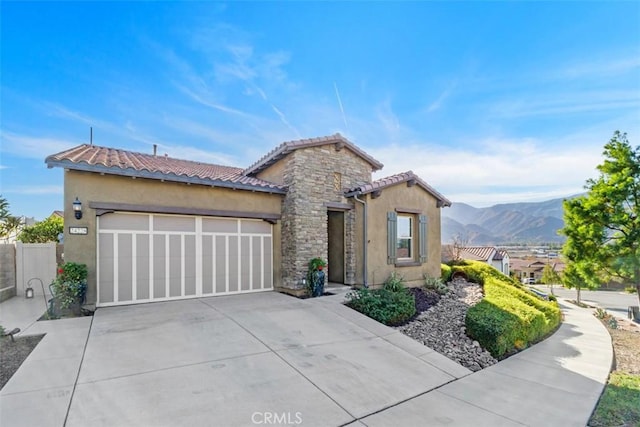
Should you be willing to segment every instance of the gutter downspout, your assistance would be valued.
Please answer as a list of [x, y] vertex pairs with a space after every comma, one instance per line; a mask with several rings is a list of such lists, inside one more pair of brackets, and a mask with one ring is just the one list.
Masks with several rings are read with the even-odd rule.
[[366, 202], [358, 198], [358, 194], [354, 194], [353, 199], [363, 204], [363, 209], [363, 279], [364, 287], [367, 288], [369, 287], [368, 282], [368, 273], [367, 269], [368, 261], [368, 253], [367, 248], [368, 244], [367, 221], [367, 215], [368, 211]]

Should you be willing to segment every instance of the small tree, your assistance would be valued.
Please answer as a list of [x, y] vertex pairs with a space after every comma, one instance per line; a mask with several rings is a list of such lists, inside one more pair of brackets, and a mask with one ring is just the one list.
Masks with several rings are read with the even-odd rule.
[[557, 272], [553, 268], [550, 264], [545, 265], [541, 279], [541, 282], [550, 286], [551, 292], [553, 295], [553, 285], [561, 283], [561, 279]]
[[629, 143], [625, 134], [616, 131], [610, 141], [604, 147], [604, 162], [597, 167], [600, 173], [598, 179], [588, 179], [586, 186], [587, 194], [564, 202], [564, 214], [565, 226], [560, 232], [568, 237], [563, 247], [563, 254], [568, 261], [565, 277], [570, 272], [569, 283], [583, 283], [590, 287], [599, 287], [602, 282], [614, 277], [633, 283], [639, 292], [638, 296], [640, 301], [640, 146], [633, 148]]
[[17, 239], [25, 243], [35, 243], [58, 242], [58, 235], [63, 232], [64, 229], [63, 218], [56, 216], [50, 216], [50, 217], [31, 226], [25, 227], [19, 235]]
[[446, 245], [444, 248], [445, 253], [445, 257], [450, 261], [454, 263], [458, 262], [463, 260], [462, 256], [462, 252], [464, 248], [468, 246], [470, 240], [468, 235], [463, 236], [459, 233], [454, 235], [452, 240], [453, 240], [451, 245]]

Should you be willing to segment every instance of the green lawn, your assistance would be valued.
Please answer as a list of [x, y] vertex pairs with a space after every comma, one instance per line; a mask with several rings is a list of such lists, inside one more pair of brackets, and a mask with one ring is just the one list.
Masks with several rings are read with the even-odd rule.
[[640, 375], [632, 375], [621, 372], [612, 372], [609, 379], [609, 382], [590, 421], [589, 425], [594, 427], [599, 426], [625, 426], [640, 427]]

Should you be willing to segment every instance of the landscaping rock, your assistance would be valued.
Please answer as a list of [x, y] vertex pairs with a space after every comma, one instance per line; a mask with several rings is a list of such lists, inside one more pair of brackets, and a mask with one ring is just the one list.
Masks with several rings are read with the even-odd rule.
[[497, 361], [491, 354], [482, 348], [479, 343], [466, 335], [465, 316], [468, 308], [478, 303], [483, 297], [481, 286], [461, 279], [457, 279], [448, 285], [450, 289], [448, 293], [442, 296], [436, 305], [421, 313], [412, 321], [396, 328], [401, 332], [455, 361], [473, 371], [477, 371], [496, 363]]

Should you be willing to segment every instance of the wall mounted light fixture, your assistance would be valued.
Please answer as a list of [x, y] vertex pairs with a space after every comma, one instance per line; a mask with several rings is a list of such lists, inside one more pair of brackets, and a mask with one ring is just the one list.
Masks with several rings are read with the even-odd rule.
[[82, 218], [82, 204], [79, 200], [77, 196], [75, 200], [73, 203], [73, 209], [75, 216], [75, 218], [79, 220], [80, 219]]

